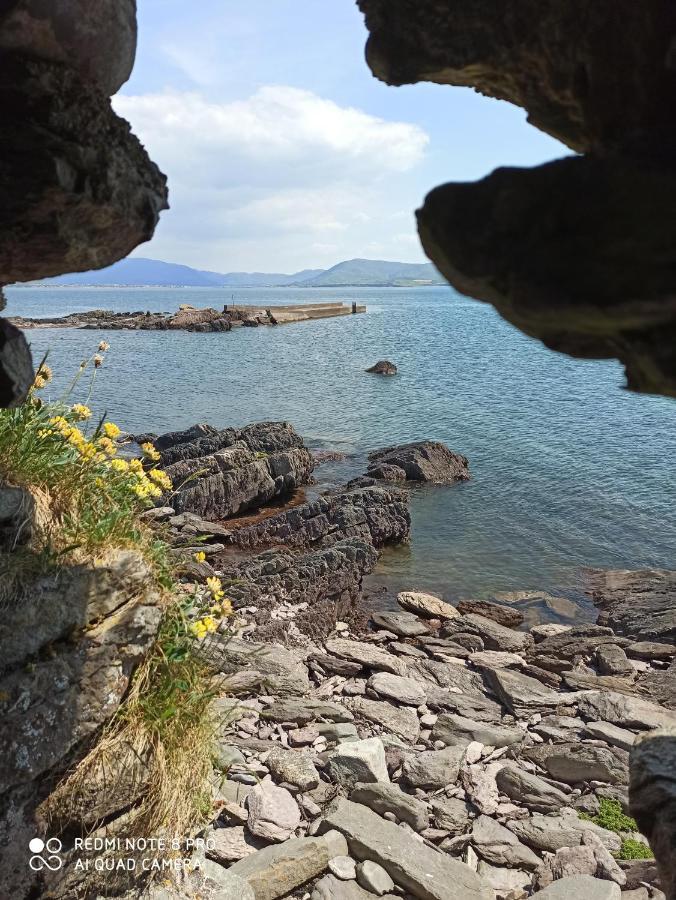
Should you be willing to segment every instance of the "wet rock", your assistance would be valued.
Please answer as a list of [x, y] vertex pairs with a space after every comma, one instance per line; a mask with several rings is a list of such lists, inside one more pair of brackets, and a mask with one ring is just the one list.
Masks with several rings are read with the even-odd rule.
[[456, 608], [451, 605], [432, 595], [424, 593], [407, 591], [398, 594], [397, 600], [400, 605], [416, 614], [429, 618], [450, 619], [456, 618], [460, 615]]
[[351, 855], [360, 860], [369, 859], [381, 865], [397, 885], [422, 900], [447, 900], [449, 883], [453, 885], [454, 900], [493, 900], [493, 890], [467, 866], [423, 844], [415, 845], [415, 853], [411, 853], [411, 840], [405, 830], [383, 819], [362, 805], [341, 799], [328, 810], [320, 829], [335, 828], [346, 836]]
[[543, 779], [514, 765], [503, 767], [496, 775], [496, 781], [500, 791], [515, 801], [534, 811], [546, 813], [557, 810], [568, 805], [569, 800], [566, 794]]
[[425, 441], [378, 450], [369, 454], [369, 464], [366, 476], [388, 480], [402, 480], [450, 484], [457, 481], [466, 481], [470, 478], [467, 458], [451, 450], [441, 443], [432, 441]]
[[629, 637], [636, 641], [653, 641], [676, 645], [676, 572], [665, 570], [640, 570], [636, 571], [609, 571], [596, 573], [592, 581], [592, 595], [595, 605], [600, 608], [599, 624], [610, 626], [615, 633]]
[[288, 840], [281, 844], [267, 847], [233, 865], [227, 872], [244, 879], [253, 889], [257, 900], [277, 900], [326, 871], [331, 854], [330, 846], [321, 836]]
[[378, 362], [371, 367], [365, 370], [367, 373], [371, 373], [388, 376], [392, 376], [397, 374], [397, 366], [393, 363], [386, 360]]
[[515, 628], [524, 622], [524, 616], [520, 611], [504, 605], [501, 605], [482, 600], [461, 600], [458, 604], [458, 611], [463, 614], [476, 614], [509, 628]]
[[500, 824], [489, 816], [481, 815], [473, 824], [471, 835], [472, 841], [481, 857], [494, 865], [525, 869], [533, 871], [540, 866], [541, 860], [535, 853], [519, 841], [514, 833]]
[[375, 701], [359, 697], [354, 700], [352, 708], [356, 716], [363, 718], [382, 726], [386, 730], [412, 743], [417, 740], [420, 729], [419, 720], [415, 710], [408, 707], [398, 707], [391, 703], [384, 701]]
[[427, 751], [411, 754], [405, 758], [402, 768], [402, 778], [410, 787], [434, 790], [456, 783], [460, 768], [465, 756], [465, 746], [458, 747], [448, 747], [442, 750]]
[[477, 741], [487, 746], [500, 747], [505, 747], [523, 740], [525, 733], [522, 729], [512, 728], [480, 722], [450, 713], [443, 713], [437, 720], [432, 731], [432, 740], [442, 740], [446, 745], [465, 744], [471, 741]]
[[383, 671], [402, 676], [405, 672], [405, 667], [403, 663], [390, 653], [372, 644], [340, 638], [334, 638], [327, 641], [325, 645], [328, 652], [334, 655], [348, 659], [369, 668]]
[[397, 820], [405, 822], [418, 832], [428, 827], [429, 821], [429, 815], [425, 804], [416, 798], [406, 793], [397, 785], [385, 783], [381, 781], [377, 783], [357, 783], [348, 798], [353, 802], [361, 803], [381, 815], [387, 812], [393, 813]]
[[349, 742], [341, 744], [329, 757], [328, 766], [332, 778], [340, 784], [350, 789], [360, 783], [390, 782], [383, 743], [379, 738], [374, 738]]
[[300, 823], [301, 819], [299, 810], [296, 802], [288, 791], [269, 782], [257, 784], [247, 798], [249, 812], [248, 827], [251, 833], [268, 841], [280, 842], [288, 840]]
[[426, 695], [419, 683], [414, 678], [403, 677], [384, 672], [379, 672], [370, 677], [367, 683], [367, 687], [373, 690], [378, 694], [389, 699], [393, 699], [401, 703], [418, 707], [425, 703]]

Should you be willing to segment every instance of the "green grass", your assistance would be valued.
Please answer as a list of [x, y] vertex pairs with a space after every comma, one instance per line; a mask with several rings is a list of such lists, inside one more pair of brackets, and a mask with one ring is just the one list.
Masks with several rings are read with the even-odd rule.
[[615, 858], [619, 860], [653, 859], [654, 855], [650, 847], [640, 841], [633, 839], [625, 839], [622, 843], [620, 850], [614, 854]]
[[579, 818], [590, 821], [606, 829], [617, 833], [628, 832], [635, 832], [639, 831], [636, 821], [632, 818], [624, 814], [620, 802], [614, 799], [606, 798], [600, 798], [599, 805], [599, 812], [594, 817], [584, 813], [579, 813]]

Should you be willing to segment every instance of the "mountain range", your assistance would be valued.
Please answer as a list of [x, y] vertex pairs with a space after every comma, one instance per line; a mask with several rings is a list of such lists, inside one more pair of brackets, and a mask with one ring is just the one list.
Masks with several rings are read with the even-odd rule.
[[418, 264], [360, 259], [344, 261], [328, 269], [307, 269], [292, 274], [272, 273], [246, 273], [240, 272], [220, 273], [196, 269], [188, 266], [144, 258], [126, 258], [100, 270], [59, 276], [32, 283], [44, 286], [174, 286], [197, 287], [318, 287], [365, 286], [378, 287], [441, 284], [446, 283], [431, 263]]

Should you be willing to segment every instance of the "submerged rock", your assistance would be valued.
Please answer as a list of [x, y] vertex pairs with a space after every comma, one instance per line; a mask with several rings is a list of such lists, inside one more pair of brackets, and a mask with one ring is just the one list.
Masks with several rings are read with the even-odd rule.
[[388, 376], [392, 376], [397, 374], [397, 366], [393, 363], [386, 360], [381, 360], [371, 367], [365, 370], [367, 373], [371, 373]]

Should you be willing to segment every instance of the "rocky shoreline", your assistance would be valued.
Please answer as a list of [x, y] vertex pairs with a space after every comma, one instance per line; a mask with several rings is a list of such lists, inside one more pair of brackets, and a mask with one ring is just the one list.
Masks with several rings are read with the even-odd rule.
[[158, 331], [175, 330], [195, 332], [227, 332], [240, 327], [254, 327], [330, 318], [365, 312], [366, 307], [354, 303], [350, 305], [339, 302], [325, 302], [323, 303], [263, 307], [226, 304], [221, 312], [212, 308], [200, 308], [184, 305], [175, 313], [157, 313], [148, 311], [118, 312], [107, 310], [93, 310], [73, 313], [65, 316], [40, 318], [20, 317], [9, 317], [8, 322], [20, 329], [69, 328], [104, 330], [147, 330]]
[[[212, 789], [212, 818], [189, 868], [149, 887], [151, 900], [198, 897], [222, 900], [371, 900], [375, 897], [429, 900], [622, 900], [673, 897], [676, 871], [672, 862], [676, 707], [676, 670], [674, 573], [598, 573], [593, 590], [604, 624], [524, 624], [536, 591], [502, 596], [502, 602], [466, 599], [457, 606], [414, 590], [398, 594], [398, 612], [369, 611], [362, 600], [363, 579], [376, 565], [380, 547], [408, 540], [410, 523], [404, 480], [462, 481], [469, 477], [467, 458], [431, 441], [373, 453], [367, 474], [342, 488], [240, 525], [237, 515], [290, 496], [311, 479], [315, 461], [298, 435], [284, 422], [218, 430], [203, 425], [152, 438], [178, 488], [170, 502], [145, 513], [173, 544], [186, 593], [215, 574], [234, 605], [234, 617], [199, 644], [200, 656], [217, 678], [219, 722]], [[101, 799], [102, 835], [116, 833], [120, 803]], [[665, 849], [659, 870], [639, 828]], [[639, 628], [628, 613], [638, 596], [643, 598]], [[77, 896], [67, 878], [53, 896]]]

